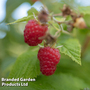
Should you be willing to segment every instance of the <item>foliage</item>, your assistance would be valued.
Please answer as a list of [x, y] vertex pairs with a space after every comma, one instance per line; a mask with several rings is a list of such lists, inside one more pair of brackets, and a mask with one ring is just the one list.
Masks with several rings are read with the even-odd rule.
[[71, 60], [73, 60], [79, 64], [81, 65], [81, 60], [80, 55], [81, 57], [80, 53], [81, 55], [81, 48], [79, 43], [78, 40], [74, 39], [70, 39], [61, 44], [64, 45], [60, 48], [60, 52], [65, 54], [66, 55], [67, 55], [73, 59]]
[[14, 77], [15, 78], [21, 77], [19, 78], [23, 77], [24, 78], [29, 78], [30, 77], [31, 78], [38, 77], [36, 76], [40, 74], [39, 61], [37, 59], [36, 53], [37, 54], [35, 50], [34, 52], [32, 48], [32, 50], [30, 49], [29, 51], [25, 53], [18, 57], [14, 65], [9, 77], [12, 78]]
[[90, 11], [90, 6], [86, 6], [88, 7], [79, 7], [80, 14], [81, 13], [85, 15], [86, 14], [90, 14], [89, 9]]
[[[23, 38], [23, 32], [21, 32], [20, 31], [20, 25], [22, 30], [23, 31], [24, 29], [24, 27], [26, 23], [19, 23], [20, 22], [26, 21], [26, 22], [30, 19], [35, 17], [33, 17], [33, 11], [36, 17], [38, 15], [38, 11], [36, 9], [32, 8], [28, 11], [28, 16], [18, 20], [12, 23], [10, 23], [8, 25], [10, 29], [10, 31], [6, 31], [7, 35], [3, 40], [2, 38], [0, 45], [1, 49], [0, 56], [0, 62], [2, 62], [1, 66], [2, 70], [2, 72], [0, 71], [1, 72], [3, 77], [7, 77], [21, 78], [19, 77], [28, 78], [34, 78], [37, 80], [34, 82], [29, 82], [29, 85], [30, 86], [21, 88], [22, 89], [25, 89], [40, 90], [44, 89], [49, 90], [79, 90], [87, 87], [90, 88], [90, 81], [89, 76], [90, 74], [89, 69], [90, 59], [89, 61], [90, 55], [89, 56], [90, 51], [90, 47], [87, 47], [86, 50], [81, 58], [81, 46], [83, 47], [84, 44], [87, 37], [88, 36], [90, 36], [90, 30], [86, 29], [81, 30], [77, 28], [71, 33], [73, 33], [75, 34], [75, 38], [72, 38], [72, 36], [61, 34], [61, 35], [57, 41], [57, 46], [64, 45], [58, 49], [60, 49], [61, 57], [60, 62], [57, 66], [57, 69], [54, 75], [47, 77], [41, 74], [40, 71], [39, 62], [37, 58], [37, 53], [39, 48], [37, 47], [32, 48], [25, 44]], [[14, 20], [11, 16], [11, 14], [18, 6], [24, 2], [28, 2], [31, 4], [33, 4], [33, 2], [29, 0], [21, 0], [17, 1], [8, 0], [6, 4], [6, 16], [5, 21], [7, 24], [10, 20], [11, 18], [11, 21], [15, 21]], [[52, 3], [52, 0], [48, 1], [50, 3], [47, 3], [47, 0], [42, 0], [42, 1], [48, 8], [50, 12], [58, 13], [60, 12], [59, 7], [61, 8], [65, 2], [62, 2], [62, 0], [58, 2]], [[79, 6], [79, 12], [83, 14], [84, 16], [85, 21], [88, 27], [90, 27], [90, 19], [89, 15], [90, 7], [83, 7]], [[58, 28], [58, 25], [55, 24], [55, 22], [52, 22], [53, 25]], [[51, 33], [54, 33], [54, 28], [51, 28]], [[72, 5], [74, 4], [77, 5], [73, 0], [72, 1]], [[62, 18], [58, 20], [60, 21], [64, 21], [64, 19]], [[68, 0], [67, 0], [66, 4], [69, 5]], [[10, 25], [11, 24], [14, 24], [13, 23], [17, 23], [18, 24]], [[6, 88], [5, 86], [2, 90], [4, 89], [6, 90]], [[81, 64], [81, 60], [82, 58], [82, 66]], [[17, 87], [13, 87], [14, 90]], [[9, 87], [8, 89], [13, 89], [11, 88]], [[87, 45], [90, 46], [90, 43]], [[76, 63], [72, 62], [75, 61]], [[77, 65], [80, 64], [81, 66]], [[59, 19], [57, 18], [56, 18], [57, 20]], [[19, 88], [17, 88], [17, 89], [21, 89]], [[73, 9], [73, 6], [71, 6], [72, 7]], [[64, 29], [66, 28], [65, 26]], [[16, 59], [17, 57], [17, 61]]]

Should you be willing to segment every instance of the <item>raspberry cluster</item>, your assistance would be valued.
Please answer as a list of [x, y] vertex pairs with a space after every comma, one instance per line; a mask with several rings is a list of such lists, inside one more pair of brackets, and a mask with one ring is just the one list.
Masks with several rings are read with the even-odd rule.
[[[49, 35], [51, 34], [46, 35], [46, 33], [48, 30], [48, 26], [45, 24], [41, 24], [43, 25], [39, 24], [39, 22], [35, 20], [31, 20], [29, 21], [28, 22], [25, 27], [24, 34], [24, 39], [26, 43], [30, 46], [36, 46], [41, 43], [42, 43], [43, 39], [39, 39], [42, 37], [47, 36], [46, 39], [48, 43], [45, 45], [49, 45], [47, 44], [51, 42], [54, 41], [54, 38]], [[56, 66], [59, 62], [60, 58], [60, 54], [58, 49], [52, 48], [48, 46], [46, 46], [44, 47], [39, 49], [38, 54], [37, 56], [40, 62], [40, 70], [44, 76], [45, 75], [48, 76], [54, 74], [55, 70], [56, 70]]]

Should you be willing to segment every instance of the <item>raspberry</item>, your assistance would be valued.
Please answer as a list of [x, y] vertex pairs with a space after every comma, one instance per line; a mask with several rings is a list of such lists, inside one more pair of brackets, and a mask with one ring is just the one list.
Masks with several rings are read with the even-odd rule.
[[56, 69], [56, 65], [59, 63], [60, 59], [60, 54], [58, 49], [47, 47], [43, 47], [45, 48], [40, 48], [38, 52], [38, 55], [37, 55], [40, 62], [40, 70], [42, 73], [43, 74], [47, 76], [54, 74], [54, 73]]
[[59, 62], [60, 58], [60, 54], [58, 49], [47, 47], [43, 48], [39, 48], [41, 49], [38, 51], [38, 58], [40, 61], [44, 61], [53, 62], [56, 66]]
[[42, 74], [48, 76], [54, 74], [55, 70], [56, 70], [56, 66], [46, 65], [41, 65], [40, 68], [40, 72], [41, 70]]
[[38, 38], [41, 37], [45, 35], [47, 30], [48, 30], [48, 29], [47, 25], [42, 25], [44, 26], [37, 24], [39, 23], [35, 20], [32, 20], [28, 21], [28, 22], [25, 27], [24, 34], [24, 39], [27, 44], [31, 46], [36, 46], [41, 43], [43, 43], [41, 42], [43, 41]]

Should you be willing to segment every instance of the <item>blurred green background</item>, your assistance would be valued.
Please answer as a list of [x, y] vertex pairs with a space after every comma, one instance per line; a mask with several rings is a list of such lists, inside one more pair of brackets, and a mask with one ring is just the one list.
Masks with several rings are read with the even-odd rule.
[[[14, 25], [5, 25], [8, 23], [12, 22], [25, 16], [27, 16], [27, 12], [31, 7], [35, 7], [38, 10], [40, 10], [40, 8], [43, 4], [46, 5], [50, 12], [59, 13], [61, 8], [62, 8], [63, 4], [67, 4], [68, 5], [73, 9], [77, 11], [79, 6], [90, 6], [90, 0], [41, 0], [41, 2], [33, 2], [36, 0], [0, 0], [0, 78], [3, 77], [8, 77], [8, 76], [13, 65], [18, 56], [25, 52], [26, 51], [30, 48], [24, 41], [23, 33], [26, 22], [13, 24]], [[70, 75], [71, 77], [78, 78], [73, 80], [70, 82], [74, 83], [76, 82], [76, 87], [78, 82], [79, 81], [76, 79], [80, 79], [81, 80], [86, 84], [89, 85], [89, 89], [90, 87], [90, 30], [86, 29], [81, 30], [79, 29], [75, 30], [76, 36], [83, 48], [83, 47], [87, 41], [89, 43], [86, 46], [84, 52], [83, 50], [82, 61], [82, 66], [80, 66], [76, 63], [74, 62], [68, 57], [62, 54], [61, 55], [61, 60], [58, 66], [57, 65], [56, 76], [58, 72], [63, 73], [62, 76], [66, 75]], [[86, 23], [89, 28], [90, 26], [90, 16], [89, 14], [85, 14], [84, 17]], [[68, 37], [66, 37], [62, 35], [60, 39], [67, 38]], [[73, 90], [71, 89], [65, 89], [67, 90]], [[60, 89], [63, 90], [65, 90], [64, 89]], [[73, 81], [75, 80], [77, 81]], [[68, 80], [67, 81], [68, 83]]]

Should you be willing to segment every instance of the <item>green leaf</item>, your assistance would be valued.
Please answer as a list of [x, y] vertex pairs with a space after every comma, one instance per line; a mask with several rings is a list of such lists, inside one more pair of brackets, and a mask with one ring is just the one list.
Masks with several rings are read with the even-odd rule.
[[85, 84], [83, 80], [80, 79], [69, 74], [64, 73], [66, 74], [59, 73], [61, 74], [57, 73], [59, 74], [55, 74], [51, 76], [46, 76], [42, 75], [37, 78], [35, 82], [29, 82], [30, 87], [29, 85], [30, 89], [31, 87], [36, 90], [44, 90], [42, 89], [49, 90], [78, 90], [88, 87], [89, 89], [89, 85]]
[[24, 17], [13, 22], [7, 24], [7, 25], [17, 23], [21, 22], [28, 21], [31, 19], [34, 19], [33, 11], [36, 16], [38, 13], [38, 12], [35, 8], [31, 8], [28, 12], [28, 16], [26, 17]]
[[19, 56], [16, 61], [10, 73], [9, 78], [14, 78], [12, 77], [17, 78], [21, 78], [19, 77], [28, 78], [33, 78], [37, 77], [37, 74], [38, 76], [40, 72], [39, 61], [37, 58], [37, 54], [35, 49], [31, 49], [33, 50], [30, 50], [27, 52]]
[[0, 90], [13, 90], [11, 89], [16, 90], [36, 90], [38, 89], [34, 89], [30, 87], [21, 86], [23, 87], [17, 86], [5, 86], [7, 87], [3, 86], [5, 87], [0, 87]]
[[85, 6], [87, 7], [80, 7], [78, 8], [80, 12], [80, 13], [85, 14], [90, 14], [90, 6]]
[[[83, 79], [84, 81], [90, 85], [90, 78], [88, 78], [90, 76], [90, 72], [89, 71], [90, 69], [88, 67], [90, 66], [90, 59], [88, 58], [88, 61], [86, 59], [82, 59], [82, 65], [81, 66], [78, 64], [74, 62], [72, 60], [70, 60], [70, 58], [67, 56], [63, 54], [61, 54], [61, 60], [60, 63], [57, 65], [57, 70], [56, 70], [56, 73], [58, 74], [58, 73], [61, 73], [62, 72], [62, 73], [69, 73], [72, 74], [72, 75], [77, 77]], [[89, 61], [89, 62], [88, 61]], [[83, 71], [83, 72], [82, 72]]]
[[38, 11], [34, 8], [32, 7], [29, 11], [28, 9], [28, 13], [27, 11], [28, 15], [33, 15], [33, 13], [36, 15], [38, 15]]
[[30, 16], [24, 17], [13, 22], [7, 24], [7, 25], [17, 23], [21, 22], [28, 21], [34, 16], [32, 15]]
[[80, 59], [81, 55], [81, 47], [77, 39], [69, 39], [62, 43], [63, 46], [60, 48], [60, 52], [66, 54], [64, 55], [69, 55], [67, 56], [71, 57], [72, 60], [81, 65], [81, 57]]

